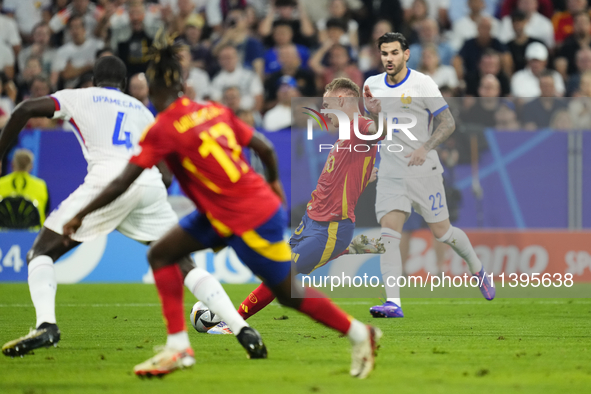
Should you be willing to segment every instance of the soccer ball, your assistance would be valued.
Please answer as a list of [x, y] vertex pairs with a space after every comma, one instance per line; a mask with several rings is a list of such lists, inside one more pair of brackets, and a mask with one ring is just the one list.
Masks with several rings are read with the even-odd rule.
[[221, 318], [209, 310], [203, 302], [199, 301], [192, 308], [190, 315], [190, 320], [193, 326], [198, 332], [205, 333], [216, 325], [221, 322]]

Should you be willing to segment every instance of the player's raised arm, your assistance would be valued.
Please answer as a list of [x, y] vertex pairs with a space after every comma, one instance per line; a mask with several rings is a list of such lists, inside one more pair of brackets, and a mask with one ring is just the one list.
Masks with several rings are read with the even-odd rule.
[[55, 110], [55, 102], [49, 97], [43, 97], [39, 98], [27, 100], [19, 104], [15, 109], [1, 133], [0, 136], [0, 161], [4, 156], [8, 148], [12, 142], [31, 118], [40, 117], [53, 117]]
[[107, 187], [73, 218], [63, 226], [63, 235], [68, 238], [78, 230], [85, 216], [109, 204], [125, 192], [129, 187], [141, 174], [144, 170], [144, 168], [132, 163], [128, 163], [121, 174], [110, 183]]

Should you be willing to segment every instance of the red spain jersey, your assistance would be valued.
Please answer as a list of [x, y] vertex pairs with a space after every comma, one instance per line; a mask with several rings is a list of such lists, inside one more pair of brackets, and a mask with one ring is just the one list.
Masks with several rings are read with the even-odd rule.
[[276, 212], [281, 203], [279, 197], [273, 192], [264, 179], [249, 166], [242, 155], [242, 147], [249, 144], [253, 135], [252, 129], [235, 116], [228, 108], [216, 103], [197, 104], [185, 97], [181, 97], [159, 114], [155, 121], [145, 132], [140, 142], [141, 152], [129, 161], [144, 168], [150, 168], [164, 159], [178, 180], [184, 192], [195, 204], [198, 210], [209, 218], [212, 225], [222, 236], [239, 235], [264, 223]]
[[[348, 219], [355, 223], [355, 207], [361, 194], [369, 182], [376, 158], [378, 140], [364, 141], [355, 136], [353, 129], [353, 122], [351, 122], [351, 140], [337, 140], [329, 154], [326, 163], [318, 181], [316, 188], [312, 193], [312, 198], [308, 204], [307, 212], [309, 217], [316, 221], [337, 221]], [[359, 117], [359, 130], [361, 134], [368, 134], [368, 129], [373, 120], [363, 117]]]

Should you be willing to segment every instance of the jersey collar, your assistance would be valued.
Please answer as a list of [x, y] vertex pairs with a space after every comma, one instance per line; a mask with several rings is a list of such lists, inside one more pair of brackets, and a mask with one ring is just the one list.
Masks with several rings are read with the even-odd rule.
[[407, 73], [404, 79], [398, 83], [394, 85], [389, 84], [387, 79], [388, 75], [389, 74], [385, 73], [385, 78], [384, 80], [386, 85], [391, 88], [395, 88], [398, 87], [404, 83], [409, 77], [411, 73], [411, 69], [409, 67], [407, 70]]
[[115, 87], [106, 86], [101, 88], [105, 89], [112, 90], [120, 91], [121, 90]]

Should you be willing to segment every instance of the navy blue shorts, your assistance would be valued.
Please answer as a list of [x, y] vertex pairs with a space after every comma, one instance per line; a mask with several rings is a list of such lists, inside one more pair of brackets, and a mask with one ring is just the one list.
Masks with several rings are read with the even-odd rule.
[[232, 247], [240, 259], [252, 272], [263, 280], [267, 286], [272, 287], [284, 281], [290, 273], [291, 250], [288, 244], [284, 239], [284, 232], [286, 225], [285, 213], [281, 207], [268, 221], [256, 228], [245, 232], [240, 236], [233, 234], [227, 237], [223, 237], [218, 234], [206, 216], [196, 211], [184, 217], [179, 223], [181, 228], [205, 246], [215, 250], [227, 246]]
[[343, 252], [349, 245], [353, 237], [355, 225], [349, 218], [341, 221], [320, 222], [310, 219], [306, 213], [297, 229], [295, 231], [290, 240], [290, 244], [292, 248], [292, 258], [295, 268], [298, 273], [308, 274], [315, 269], [324, 265], [329, 261]]

